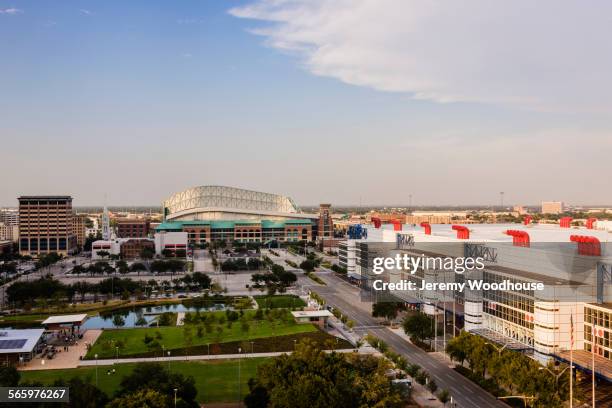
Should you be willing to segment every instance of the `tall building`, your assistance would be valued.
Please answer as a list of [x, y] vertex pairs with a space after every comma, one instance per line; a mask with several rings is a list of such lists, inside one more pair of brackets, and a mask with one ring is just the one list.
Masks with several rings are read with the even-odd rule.
[[318, 227], [318, 238], [321, 239], [329, 238], [333, 238], [333, 222], [331, 214], [331, 204], [320, 204], [319, 210]]
[[150, 222], [148, 219], [131, 219], [127, 218], [125, 219], [120, 219], [116, 220], [117, 238], [145, 238], [149, 236]]
[[69, 254], [75, 252], [77, 244], [77, 238], [73, 228], [72, 197], [68, 196], [20, 196], [19, 201], [19, 245], [21, 255], [37, 256], [51, 252], [56, 252], [62, 254]]
[[18, 225], [8, 225], [2, 222], [0, 222], [0, 241], [5, 240], [7, 240], [13, 242], [17, 242], [19, 235]]
[[87, 217], [84, 215], [74, 215], [73, 220], [73, 224], [74, 232], [77, 238], [77, 246], [82, 250], [86, 240], [86, 221]]
[[102, 236], [103, 240], [109, 240], [111, 237], [110, 222], [110, 218], [108, 210], [106, 206], [104, 206], [104, 208], [102, 216]]
[[1, 209], [0, 212], [0, 223], [2, 223], [9, 226], [17, 226], [19, 223], [19, 214], [18, 209], [14, 209], [10, 208], [12, 209]]
[[547, 202], [542, 202], [541, 207], [541, 212], [544, 214], [559, 214], [564, 212], [564, 206], [563, 202], [559, 201], [551, 201]]

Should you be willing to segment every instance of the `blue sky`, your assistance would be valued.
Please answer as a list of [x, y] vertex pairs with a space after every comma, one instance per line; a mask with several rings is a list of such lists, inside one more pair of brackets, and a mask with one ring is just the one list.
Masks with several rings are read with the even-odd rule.
[[[602, 10], [589, 10], [573, 32], [565, 32], [566, 20], [576, 18], [576, 9], [561, 6], [556, 21], [543, 21], [544, 10], [498, 10], [473, 2], [484, 18], [475, 22], [474, 15], [444, 8], [422, 10], [409, 2], [327, 1], [73, 1], [49, 2], [0, 0], [0, 133], [2, 147], [0, 205], [15, 205], [18, 194], [72, 194], [76, 205], [100, 204], [106, 194], [110, 204], [156, 205], [172, 193], [194, 185], [220, 184], [291, 195], [299, 204], [333, 203], [406, 204], [411, 193], [415, 204], [496, 204], [501, 190], [506, 192], [506, 202], [534, 204], [552, 198], [578, 204], [612, 203], [609, 177], [584, 176], [609, 174], [610, 130], [610, 79], [604, 74], [609, 66], [609, 44], [596, 42], [609, 31], [604, 21], [593, 20]], [[465, 24], [443, 33], [448, 13]], [[507, 31], [485, 23], [510, 15]], [[464, 28], [481, 25], [477, 34]], [[527, 49], [530, 43], [541, 44], [542, 48]], [[563, 39], [564, 47], [556, 48], [557, 38]], [[401, 31], [413, 23], [411, 32]], [[435, 36], [428, 27], [437, 27]]]

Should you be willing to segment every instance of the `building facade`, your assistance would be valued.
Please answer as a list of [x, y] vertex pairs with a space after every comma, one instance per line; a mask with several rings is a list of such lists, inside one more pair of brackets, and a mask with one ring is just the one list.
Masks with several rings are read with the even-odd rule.
[[546, 202], [542, 202], [541, 205], [541, 212], [544, 214], [560, 214], [564, 212], [564, 206], [563, 202], [559, 201], [550, 201]]
[[87, 237], [86, 232], [87, 228], [86, 227], [86, 221], [87, 217], [84, 215], [74, 215], [73, 220], [73, 224], [74, 232], [76, 235], [77, 241], [77, 245], [80, 250], [82, 250], [84, 246]]
[[0, 222], [0, 240], [7, 240], [13, 242], [18, 242], [19, 233], [19, 229], [18, 225], [8, 225], [2, 222]]
[[[359, 274], [362, 287], [369, 291], [378, 275], [372, 274], [373, 258], [379, 256], [388, 257], [397, 254], [419, 257], [425, 254], [432, 258], [448, 257], [456, 259], [477, 254], [485, 259], [484, 270], [458, 273], [437, 268], [419, 268], [413, 273], [393, 269], [384, 277], [390, 282], [412, 281], [417, 288], [430, 283], [466, 283], [465, 290], [423, 290], [392, 292], [395, 298], [419, 307], [426, 313], [457, 322], [457, 326], [508, 348], [525, 352], [544, 363], [552, 359], [566, 362], [571, 347], [576, 365], [588, 371], [593, 351], [601, 363], [596, 370], [597, 375], [605, 377], [612, 372], [611, 338], [612, 332], [612, 250], [606, 243], [610, 240], [609, 232], [579, 228], [562, 228], [558, 225], [473, 224], [463, 230], [462, 226], [430, 225], [428, 229], [405, 224], [399, 232], [389, 225], [376, 228], [368, 225], [366, 239], [348, 240], [340, 252], [341, 263], [352, 273]], [[490, 285], [511, 284], [507, 289], [491, 290], [469, 286], [474, 282]], [[543, 283], [543, 290], [512, 289], [518, 285]]]
[[68, 196], [20, 196], [19, 201], [19, 246], [20, 254], [36, 257], [52, 252], [66, 255], [74, 253], [77, 248], [77, 238], [73, 228], [72, 197]]
[[131, 219], [116, 219], [116, 225], [117, 237], [122, 238], [144, 238], [149, 237], [150, 221], [145, 219]]
[[303, 214], [289, 197], [273, 194], [221, 186], [199, 186], [175, 194], [163, 202], [164, 221], [155, 228], [156, 233], [169, 232], [187, 232], [189, 245], [199, 245], [215, 241], [231, 241], [267, 243], [273, 241], [285, 242], [310, 241], [317, 239], [320, 230], [333, 236], [333, 225], [329, 211], [329, 205], [322, 206], [323, 214]]

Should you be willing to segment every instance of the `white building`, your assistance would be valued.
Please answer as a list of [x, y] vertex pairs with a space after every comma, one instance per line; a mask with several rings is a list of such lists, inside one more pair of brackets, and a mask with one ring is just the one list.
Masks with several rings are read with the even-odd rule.
[[14, 225], [6, 224], [2, 222], [0, 222], [0, 240], [7, 240], [13, 242], [18, 242], [19, 234], [19, 229], [18, 225]]
[[158, 232], [154, 234], [155, 247], [155, 251], [157, 255], [161, 255], [164, 250], [170, 250], [174, 252], [182, 250], [186, 252], [189, 250], [188, 245], [188, 232]]
[[[373, 281], [381, 276], [372, 274], [373, 257], [403, 255], [458, 258], [482, 254], [486, 260], [484, 270], [460, 274], [451, 271], [419, 268], [414, 275], [406, 271], [391, 270], [386, 274], [388, 282], [412, 281], [418, 288], [424, 282], [431, 283], [467, 283], [471, 281], [498, 283], [505, 280], [515, 283], [544, 283], [544, 290], [470, 290], [467, 285], [464, 291], [446, 290], [394, 291], [392, 295], [406, 302], [417, 305], [428, 314], [440, 313], [458, 322], [466, 329], [517, 350], [525, 350], [541, 362], [552, 358], [563, 360], [570, 346], [571, 320], [574, 326], [574, 357], [589, 362], [593, 338], [586, 330], [595, 333], [598, 357], [609, 367], [612, 363], [612, 235], [609, 231], [580, 228], [561, 228], [557, 225], [487, 224], [464, 225], [463, 239], [459, 239], [457, 230], [450, 225], [431, 225], [430, 235], [422, 228], [404, 224], [401, 231], [394, 231], [393, 225], [384, 225], [379, 229], [367, 225], [367, 239], [346, 241], [343, 267], [355, 264], [354, 273], [361, 273], [362, 287], [370, 287]], [[597, 245], [600, 257], [588, 252]], [[575, 236], [592, 237], [581, 243]]]

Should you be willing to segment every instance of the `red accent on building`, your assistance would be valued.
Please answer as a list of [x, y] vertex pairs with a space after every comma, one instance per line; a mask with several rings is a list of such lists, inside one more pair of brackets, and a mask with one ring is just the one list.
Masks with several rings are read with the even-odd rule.
[[575, 235], [570, 235], [570, 241], [577, 243], [578, 247], [578, 254], [582, 255], [591, 256], [601, 256], [601, 244], [599, 240], [595, 237], [591, 236]]
[[586, 222], [586, 228], [589, 229], [594, 229], [594, 224], [597, 220], [597, 218], [588, 218]]
[[371, 220], [375, 228], [377, 228], [377, 229], [381, 227], [382, 223], [381, 219], [377, 217], [372, 217]]
[[460, 225], [452, 225], [452, 229], [456, 231], [457, 231], [457, 238], [460, 239], [469, 239], [470, 235], [470, 232], [468, 228], [464, 226]]
[[399, 220], [391, 220], [390, 223], [392, 223], [394, 226], [394, 231], [402, 231], [403, 227], [402, 222]]
[[526, 215], [525, 217], [524, 215], [523, 224], [525, 225], [529, 225], [532, 221], [532, 217], [530, 215]]
[[530, 237], [528, 233], [524, 231], [516, 230], [508, 230], [504, 232], [506, 234], [513, 237], [513, 245], [516, 246], [529, 247], [530, 245]]
[[559, 219], [559, 224], [561, 228], [570, 228], [573, 217], [563, 217]]
[[429, 222], [422, 222], [421, 221], [420, 226], [424, 228], [424, 233], [427, 235], [431, 235], [431, 226]]

